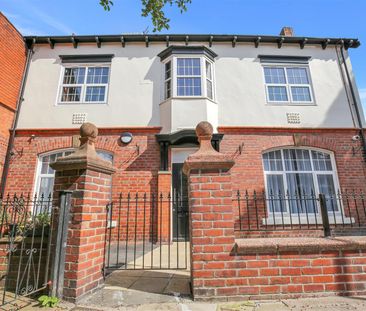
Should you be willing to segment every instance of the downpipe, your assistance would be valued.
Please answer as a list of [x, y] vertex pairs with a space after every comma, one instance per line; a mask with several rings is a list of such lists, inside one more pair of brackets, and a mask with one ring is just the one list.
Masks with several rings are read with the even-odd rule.
[[355, 112], [356, 112], [356, 116], [359, 128], [359, 131], [362, 143], [363, 149], [363, 155], [365, 162], [366, 160], [366, 140], [363, 127], [363, 124], [360, 112], [358, 105], [358, 102], [356, 98], [355, 92], [352, 81], [346, 61], [346, 59], [344, 53], [344, 47], [345, 46], [341, 45], [340, 49], [342, 60], [344, 67], [347, 79], [347, 80], [351, 93], [352, 100]]

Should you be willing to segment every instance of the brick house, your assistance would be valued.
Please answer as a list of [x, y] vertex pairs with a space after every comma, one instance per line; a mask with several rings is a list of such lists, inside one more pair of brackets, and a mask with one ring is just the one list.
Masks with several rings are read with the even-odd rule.
[[0, 11], [0, 65], [1, 69], [0, 76], [0, 177], [3, 171], [10, 133], [10, 129], [12, 128], [14, 117], [17, 107], [19, 94], [26, 60], [27, 50], [22, 36], [18, 31]]
[[[348, 292], [359, 288], [346, 288], [345, 282], [325, 281], [329, 285], [316, 285], [312, 275], [322, 275], [323, 270], [311, 270], [311, 262], [319, 257], [319, 250], [307, 261], [293, 263], [304, 265], [312, 271], [307, 278], [292, 280], [292, 273], [301, 273], [290, 268], [273, 284], [269, 284], [271, 277], [275, 279], [280, 272], [279, 268], [269, 269], [269, 260], [277, 258], [276, 264], [289, 266], [303, 255], [295, 248], [284, 252], [284, 257], [278, 258], [277, 249], [263, 255], [244, 254], [237, 262], [231, 262], [224, 253], [229, 251], [235, 238], [279, 236], [319, 236], [321, 217], [319, 194], [326, 195], [325, 209], [330, 225], [342, 224], [353, 228], [366, 223], [362, 195], [355, 200], [337, 193], [365, 190], [365, 155], [364, 118], [348, 52], [348, 48], [356, 48], [361, 44], [357, 39], [296, 37], [290, 28], [284, 28], [279, 36], [213, 35], [96, 35], [90, 36], [24, 37], [28, 48], [33, 51], [24, 90], [24, 100], [19, 114], [9, 172], [6, 179], [6, 192], [28, 193], [39, 196], [53, 193], [56, 174], [49, 164], [79, 148], [79, 126], [87, 121], [95, 124], [99, 131], [95, 144], [98, 155], [115, 167], [109, 199], [117, 203], [131, 195], [108, 220], [109, 236], [119, 245], [120, 237], [126, 241], [126, 261], [128, 240], [135, 240], [150, 238], [161, 245], [172, 240], [202, 244], [192, 248], [191, 262], [194, 288], [204, 287], [194, 292], [195, 297], [204, 296], [259, 295], [287, 293]], [[234, 160], [229, 179], [220, 169], [211, 176], [195, 176], [200, 170], [185, 175], [182, 170], [185, 160], [199, 148], [195, 127], [201, 120], [213, 124], [212, 147]], [[190, 236], [188, 204], [180, 204], [189, 192], [201, 205], [208, 205], [206, 212], [192, 213], [203, 227], [192, 232], [201, 236]], [[222, 235], [226, 230], [213, 225], [219, 214], [222, 225], [229, 225], [232, 198], [235, 217], [235, 232], [230, 238], [219, 237], [215, 246], [210, 236]], [[136, 194], [136, 200], [154, 195], [156, 204], [129, 210]], [[85, 291], [70, 294], [74, 297], [84, 293], [94, 286], [84, 277]], [[222, 261], [206, 266], [201, 263], [215, 258], [215, 252]], [[325, 249], [330, 252], [339, 246], [334, 244]], [[249, 270], [239, 271], [247, 262]], [[249, 277], [254, 277], [253, 283], [247, 283]], [[219, 198], [210, 198], [211, 191]], [[220, 207], [227, 208], [221, 216]], [[228, 211], [227, 221], [222, 217]], [[202, 230], [212, 225], [206, 233]], [[242, 251], [237, 243], [238, 254]], [[158, 200], [161, 192], [164, 199]]]

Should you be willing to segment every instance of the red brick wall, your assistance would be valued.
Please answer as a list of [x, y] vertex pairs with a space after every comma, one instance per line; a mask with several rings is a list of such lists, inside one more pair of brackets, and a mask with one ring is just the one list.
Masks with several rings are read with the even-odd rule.
[[3, 170], [6, 153], [9, 140], [9, 129], [11, 129], [13, 121], [14, 116], [14, 112], [8, 108], [0, 105], [0, 177], [2, 176], [2, 172]]
[[[221, 151], [234, 156], [236, 163], [232, 169], [233, 191], [247, 189], [251, 191], [256, 190], [260, 192], [264, 190], [264, 179], [262, 161], [262, 152], [270, 148], [288, 146], [294, 146], [294, 133], [301, 145], [326, 149], [334, 152], [340, 184], [341, 188], [358, 189], [365, 189], [365, 164], [360, 150], [353, 155], [352, 146], [359, 150], [361, 143], [352, 141], [352, 136], [356, 134], [356, 130], [292, 130], [288, 129], [278, 130], [259, 129], [253, 130], [241, 128], [232, 129], [228, 128], [221, 128], [225, 135], [221, 145]], [[125, 130], [101, 129], [100, 135], [97, 139], [96, 148], [114, 153], [114, 164], [117, 170], [113, 177], [112, 197], [117, 203], [114, 207], [113, 220], [117, 220], [119, 216], [125, 221], [127, 216], [127, 205], [124, 201], [121, 209], [117, 209], [119, 195], [121, 191], [125, 200], [128, 191], [132, 193], [132, 202], [136, 192], [140, 192], [137, 219], [138, 238], [142, 237], [145, 224], [145, 238], [151, 238], [151, 230], [155, 231], [154, 236], [156, 240], [158, 233], [158, 226], [152, 229], [150, 225], [152, 217], [157, 223], [159, 219], [160, 206], [155, 201], [156, 211], [151, 212], [151, 201], [146, 205], [144, 222], [144, 206], [141, 201], [143, 192], [157, 194], [158, 188], [164, 193], [165, 199], [170, 189], [169, 175], [160, 175], [160, 183], [158, 187], [160, 152], [154, 135], [159, 132], [158, 128], [144, 128], [131, 130], [134, 136], [132, 143], [128, 145], [122, 145], [119, 141], [119, 134]], [[32, 192], [34, 183], [38, 155], [47, 152], [72, 147], [72, 135], [77, 134], [77, 130], [71, 131], [30, 131], [19, 131], [15, 141], [15, 154], [12, 158], [7, 186], [7, 191], [14, 192]], [[129, 216], [129, 239], [134, 239], [135, 218], [135, 209], [131, 208]], [[322, 236], [322, 231], [306, 231], [306, 235]], [[163, 204], [164, 219], [168, 218], [168, 208]], [[244, 143], [243, 151], [239, 155], [238, 146]], [[117, 227], [111, 231], [114, 239], [117, 235]], [[288, 232], [277, 232], [279, 236], [288, 235]], [[124, 238], [126, 231], [122, 230], [119, 237]], [[294, 234], [303, 235], [305, 231], [300, 230]], [[169, 229], [164, 226], [163, 235]], [[35, 139], [30, 139], [31, 134], [35, 134]]]
[[11, 128], [12, 124], [21, 82], [26, 59], [26, 49], [21, 35], [0, 11], [0, 95], [0, 177], [2, 173], [9, 136], [9, 129]]
[[[265, 227], [261, 223], [265, 216], [264, 202], [261, 198], [265, 187], [262, 158], [262, 153], [268, 149], [295, 146], [313, 147], [327, 150], [333, 152], [341, 191], [346, 189], [366, 192], [366, 163], [363, 157], [361, 141], [352, 141], [352, 136], [359, 134], [353, 129], [281, 129], [266, 129], [232, 128], [219, 128], [225, 134], [220, 146], [220, 151], [232, 155], [235, 160], [235, 164], [231, 171], [233, 183], [233, 193], [235, 198], [237, 189], [241, 191], [241, 198], [244, 199], [245, 190], [249, 191], [249, 200], [241, 202], [242, 223], [245, 229], [250, 221], [252, 229], [258, 227], [256, 216], [254, 212], [255, 204], [253, 200], [253, 191], [257, 192], [256, 208], [258, 209], [259, 226]], [[345, 217], [352, 216], [361, 222], [365, 224], [365, 214], [362, 208], [362, 203], [359, 199], [357, 203], [361, 209], [358, 217], [353, 200], [343, 202], [345, 211]], [[290, 232], [295, 236], [322, 236], [323, 232], [319, 230], [298, 230]], [[253, 232], [236, 231], [237, 236], [258, 236], [263, 234], [259, 232]], [[238, 202], [234, 200], [234, 211], [236, 215], [236, 228], [239, 229], [239, 213]], [[271, 232], [271, 236], [287, 236], [289, 232], [279, 230]], [[247, 201], [251, 212], [249, 221], [247, 220], [246, 205]], [[239, 146], [243, 146], [240, 155]]]
[[195, 284], [200, 287], [195, 297], [209, 300], [214, 297], [218, 299], [241, 296], [245, 299], [265, 299], [290, 298], [319, 295], [364, 295], [366, 291], [366, 249], [349, 251], [336, 250], [332, 251], [318, 251], [314, 250], [271, 253], [266, 254], [260, 253], [238, 256], [234, 256], [227, 252], [220, 251], [224, 246], [219, 246], [201, 254], [195, 254], [195, 266], [197, 270], [194, 274], [196, 278]]
[[[122, 145], [119, 141], [121, 131], [117, 131], [118, 134], [114, 134], [112, 129], [106, 133], [101, 132], [97, 139], [96, 144], [97, 149], [113, 153], [114, 159], [114, 165], [117, 171], [113, 176], [113, 190], [112, 195], [114, 200], [118, 200], [120, 191], [125, 197], [128, 192], [153, 193], [157, 193], [157, 178], [160, 160], [159, 146], [156, 142], [155, 135], [159, 130], [153, 129], [143, 129], [133, 131], [133, 141], [128, 145]], [[9, 176], [7, 180], [6, 191], [14, 192], [33, 193], [38, 156], [39, 155], [46, 152], [60, 150], [72, 147], [72, 136], [78, 131], [70, 132], [63, 134], [51, 130], [50, 132], [28, 131], [19, 131], [19, 135], [15, 138], [15, 154], [12, 158], [10, 167]], [[32, 134], [36, 135], [35, 139], [30, 139]]]
[[[233, 183], [235, 186], [233, 190], [255, 190], [260, 192], [264, 190], [264, 180], [262, 160], [262, 153], [268, 149], [273, 148], [289, 146], [295, 146], [295, 140], [299, 141], [299, 146], [322, 148], [323, 149], [334, 152], [340, 186], [343, 189], [353, 189], [366, 191], [366, 163], [362, 155], [362, 147], [360, 141], [356, 142], [352, 141], [352, 136], [358, 134], [358, 130], [348, 129], [315, 129], [309, 130], [293, 129], [264, 129], [226, 128], [222, 127], [219, 132], [225, 134], [220, 146], [220, 152], [234, 155], [235, 161], [235, 165], [232, 169], [232, 173]], [[238, 149], [240, 144], [244, 144], [242, 153], [240, 155]], [[357, 150], [354, 156], [352, 146]]]

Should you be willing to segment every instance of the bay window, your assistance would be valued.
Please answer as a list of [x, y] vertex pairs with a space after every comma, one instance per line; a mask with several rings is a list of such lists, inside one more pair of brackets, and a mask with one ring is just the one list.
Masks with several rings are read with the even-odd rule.
[[164, 74], [163, 78], [164, 84], [163, 100], [177, 97], [182, 98], [186, 97], [193, 98], [207, 98], [214, 101], [215, 99], [215, 89], [214, 85], [215, 81], [214, 63], [215, 59], [218, 55], [212, 50], [204, 46], [181, 46], [171, 45], [158, 54], [163, 64]]
[[206, 97], [214, 101], [214, 78], [213, 63], [204, 57], [192, 57], [188, 56], [186, 57], [172, 57], [164, 63], [164, 99], [168, 99], [174, 97]]

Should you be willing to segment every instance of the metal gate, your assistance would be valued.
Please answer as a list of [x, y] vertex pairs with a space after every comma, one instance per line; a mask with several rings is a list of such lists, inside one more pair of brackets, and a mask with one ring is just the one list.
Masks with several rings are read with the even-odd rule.
[[34, 197], [26, 196], [8, 195], [5, 197], [0, 197], [0, 271], [1, 277], [0, 286], [1, 290], [0, 305], [10, 303], [16, 300], [21, 296], [25, 296], [30, 297], [47, 289], [51, 283], [49, 277], [51, 250], [52, 226], [53, 218], [51, 197]]
[[149, 269], [153, 270], [162, 269], [189, 269], [189, 264], [188, 258], [190, 250], [189, 239], [188, 221], [184, 222], [181, 221], [182, 217], [188, 217], [188, 201], [186, 197], [175, 196], [161, 194], [157, 195], [149, 194], [129, 194], [124, 195], [120, 194], [119, 199], [108, 204], [106, 217], [107, 223], [105, 265], [105, 273], [120, 269]]

